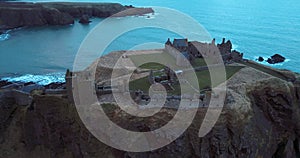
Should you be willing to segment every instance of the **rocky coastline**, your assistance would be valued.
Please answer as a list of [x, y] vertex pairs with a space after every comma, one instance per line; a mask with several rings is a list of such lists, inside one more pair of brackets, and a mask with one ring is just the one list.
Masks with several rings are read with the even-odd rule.
[[142, 15], [150, 13], [154, 13], [153, 8], [136, 8], [132, 6], [124, 6], [118, 3], [96, 3], [74, 2], [45, 2], [41, 3], [21, 2], [0, 2], [0, 30], [5, 30], [29, 26], [61, 25], [68, 25], [73, 24], [75, 19], [79, 19], [83, 17], [91, 17], [106, 18], [112, 16], [116, 17], [121, 16], [127, 16]]
[[256, 58], [257, 61], [261, 62], [265, 61], [270, 64], [276, 64], [284, 62], [286, 59], [286, 58], [279, 54], [274, 54], [274, 55], [265, 60], [263, 57], [259, 56], [257, 60]]
[[[36, 88], [34, 83], [26, 83], [22, 89], [27, 91], [30, 98], [29, 102], [22, 102], [23, 93], [16, 91], [11, 94], [6, 91], [18, 85], [4, 81], [0, 82], [0, 134], [0, 152], [5, 157], [46, 157], [81, 157], [100, 157], [105, 154], [108, 157], [169, 157], [296, 157], [300, 155], [300, 125], [298, 120], [300, 120], [300, 75], [296, 73], [274, 69], [268, 70], [280, 73], [282, 77], [277, 77], [259, 70], [260, 66], [265, 69], [266, 68], [256, 62], [256, 66], [246, 66], [228, 80], [225, 105], [222, 113], [217, 123], [210, 133], [202, 138], [198, 138], [198, 131], [202, 120], [206, 110], [205, 108], [199, 108], [197, 115], [189, 129], [179, 138], [167, 146], [160, 149], [149, 152], [139, 153], [133, 153], [122, 151], [109, 147], [97, 140], [85, 127], [82, 123], [76, 111], [75, 104], [68, 102], [68, 94], [64, 91], [66, 84], [54, 84]], [[157, 123], [164, 124], [176, 111], [169, 109], [162, 109], [160, 117], [146, 122], [142, 122], [131, 117], [117, 109], [113, 108], [106, 114], [118, 124], [124, 125], [124, 128], [131, 129], [137, 131], [143, 131], [156, 128]], [[239, 64], [251, 64], [251, 62], [244, 61]], [[96, 71], [109, 71], [105, 69]]]

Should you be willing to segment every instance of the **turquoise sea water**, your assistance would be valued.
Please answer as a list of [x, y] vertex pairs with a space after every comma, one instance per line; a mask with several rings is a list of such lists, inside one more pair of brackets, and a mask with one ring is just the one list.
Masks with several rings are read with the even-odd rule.
[[[147, 0], [143, 1], [123, 0], [111, 0], [111, 2], [119, 2], [126, 5], [143, 6], [159, 6], [172, 8], [189, 15], [205, 27], [212, 36], [216, 38], [219, 43], [223, 37], [231, 40], [238, 51], [243, 52], [246, 58], [253, 60], [259, 56], [268, 57], [276, 53], [280, 54], [287, 58], [286, 62], [272, 66], [278, 68], [288, 69], [293, 71], [300, 72], [300, 60], [298, 57], [300, 54], [300, 1], [296, 0], [278, 1], [280, 0], [267, 0], [263, 1], [255, 0], [248, 1], [236, 0], [215, 0], [207, 1], [203, 0], [177, 1]], [[40, 81], [41, 84], [46, 84], [53, 81], [62, 81], [63, 74], [66, 68], [72, 68], [73, 61], [80, 44], [89, 31], [99, 23], [102, 19], [94, 19], [90, 25], [84, 25], [78, 24], [67, 26], [60, 26], [25, 28], [10, 31], [0, 36], [0, 77], [11, 77], [6, 79], [33, 81]], [[167, 38], [176, 36], [169, 32], [147, 28], [128, 33], [121, 37], [108, 48], [106, 52], [129, 49], [136, 45], [146, 42], [158, 42], [163, 43]], [[126, 17], [119, 20], [121, 25], [126, 23]], [[98, 2], [105, 2], [108, 0], [94, 0]], [[160, 16], [158, 13], [152, 17]]]

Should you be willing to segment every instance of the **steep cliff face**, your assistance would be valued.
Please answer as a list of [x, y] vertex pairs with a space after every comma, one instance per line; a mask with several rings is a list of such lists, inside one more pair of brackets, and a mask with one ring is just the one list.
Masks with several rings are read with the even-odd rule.
[[0, 158], [16, 157], [35, 158], [43, 157], [47, 158], [58, 157], [95, 157], [100, 157], [103, 155], [112, 155], [108, 149], [109, 148], [91, 136], [81, 123], [78, 117], [74, 106], [71, 106], [66, 99], [54, 96], [35, 96], [35, 102], [32, 106], [26, 107], [16, 107], [13, 103], [7, 104], [11, 110], [14, 106], [14, 111], [8, 111], [1, 104], [1, 112], [7, 112], [8, 116], [5, 122], [5, 126], [1, 126], [2, 131], [1, 134], [2, 141], [0, 141]]
[[54, 3], [50, 2], [46, 3], [33, 3], [25, 2], [27, 3], [19, 2], [0, 2], [0, 29], [10, 29], [27, 26], [57, 25], [66, 25], [74, 23], [74, 18], [79, 18], [83, 16], [96, 17], [103, 18], [111, 16], [115, 14], [127, 10], [119, 15], [122, 16], [139, 15], [149, 13], [153, 13], [153, 10], [150, 8], [137, 8], [127, 7], [117, 3], [76, 3], [58, 2]]
[[[300, 115], [299, 110], [300, 102], [297, 98], [295, 89], [293, 84], [284, 83], [277, 80], [270, 80], [266, 81], [263, 81], [252, 89], [249, 93], [252, 102], [254, 115], [253, 119], [260, 125], [264, 127], [267, 131], [270, 138], [268, 139], [270, 143], [278, 145], [270, 147], [268, 151], [275, 151], [275, 153], [269, 153], [276, 157], [294, 157], [299, 154], [298, 140], [300, 135], [299, 126]], [[260, 153], [263, 154], [263, 151]]]
[[[295, 157], [300, 156], [300, 148], [299, 144], [300, 136], [300, 113], [299, 84], [285, 81], [247, 67], [242, 69], [228, 81], [227, 95], [224, 109], [217, 123], [209, 134], [202, 138], [198, 138], [198, 131], [205, 113], [206, 109], [200, 107], [193, 123], [189, 128], [182, 136], [172, 143], [165, 147], [151, 152], [139, 153], [130, 153], [114, 149], [105, 145], [92, 136], [85, 128], [78, 117], [74, 105], [69, 104], [64, 97], [52, 96], [34, 96], [34, 105], [26, 107], [16, 106], [14, 102], [1, 102], [0, 109], [2, 116], [0, 147], [0, 157], [94, 157], [133, 157]], [[132, 130], [141, 131], [152, 128], [151, 123], [157, 125], [157, 121], [163, 124], [176, 112], [169, 109], [163, 111], [162, 115], [156, 119], [151, 119], [144, 122], [138, 121], [116, 109], [110, 109], [107, 114], [116, 122], [123, 125]], [[121, 119], [127, 119], [126, 123]]]
[[29, 8], [17, 8], [5, 7], [1, 8], [0, 9], [0, 25], [1, 25], [3, 29], [8, 29], [26, 26], [32, 26], [53, 25], [63, 25], [72, 24], [75, 22], [74, 21], [73, 17], [66, 13], [60, 12], [59, 10], [52, 8], [35, 7]]
[[46, 8], [54, 8], [60, 11], [61, 12], [70, 14], [71, 16], [75, 18], [79, 18], [83, 15], [87, 15], [91, 17], [108, 17], [121, 11], [127, 10], [126, 9], [126, 7], [120, 4], [116, 3], [72, 3], [63, 2], [59, 3], [43, 3], [42, 5]]

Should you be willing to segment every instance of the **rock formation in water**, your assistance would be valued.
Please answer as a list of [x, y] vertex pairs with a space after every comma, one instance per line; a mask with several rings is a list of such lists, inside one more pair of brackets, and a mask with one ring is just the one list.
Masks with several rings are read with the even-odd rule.
[[[5, 96], [4, 92], [0, 90], [0, 155], [7, 158], [14, 157], [100, 157], [104, 155], [107, 157], [130, 157], [134, 158], [145, 157], [295, 157], [300, 156], [300, 78], [299, 74], [281, 71], [282, 75], [292, 79], [290, 81], [278, 78], [253, 68], [249, 67], [245, 67], [228, 80], [228, 85], [225, 105], [222, 113], [217, 123], [211, 131], [203, 138], [198, 138], [198, 131], [205, 113], [207, 109], [199, 108], [197, 115], [192, 124], [184, 134], [176, 140], [167, 146], [160, 149], [149, 152], [139, 153], [133, 153], [117, 150], [105, 145], [96, 139], [84, 126], [79, 118], [74, 105], [69, 103], [67, 98], [63, 96], [39, 95], [33, 95], [33, 104], [26, 106], [18, 106], [12, 98]], [[117, 109], [111, 108], [106, 112], [112, 120], [125, 128], [137, 131], [143, 131], [151, 129], [170, 120], [176, 111], [169, 109], [162, 110], [161, 115], [155, 119], [150, 119], [146, 121], [137, 120], [131, 116], [125, 114]]]
[[267, 61], [270, 65], [271, 64], [281, 63], [285, 61], [285, 57], [282, 56], [278, 54], [276, 54], [267, 59]]
[[260, 56], [259, 56], [257, 60], [257, 61], [262, 62], [264, 61], [264, 58]]
[[92, 21], [89, 20], [89, 16], [88, 15], [84, 15], [80, 18], [79, 23], [84, 24], [88, 24]]
[[141, 8], [127, 7], [117, 3], [95, 3], [59, 2], [36, 3], [24, 2], [0, 2], [0, 30], [18, 28], [18, 27], [31, 26], [56, 25], [64, 25], [73, 24], [75, 18], [81, 18], [84, 14], [90, 17], [94, 17], [105, 18], [111, 16], [117, 13], [120, 13], [115, 16], [121, 16], [140, 15], [154, 12], [151, 8]]

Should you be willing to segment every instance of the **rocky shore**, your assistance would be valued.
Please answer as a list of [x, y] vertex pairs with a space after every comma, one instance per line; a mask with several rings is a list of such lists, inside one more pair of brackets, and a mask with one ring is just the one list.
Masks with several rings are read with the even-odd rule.
[[256, 58], [257, 61], [261, 62], [265, 61], [269, 63], [270, 64], [275, 64], [284, 62], [286, 59], [286, 58], [279, 54], [274, 54], [274, 55], [265, 60], [264, 58], [260, 56], [260, 58], [259, 56], [257, 60]]
[[84, 17], [92, 17], [105, 18], [113, 15], [115, 16], [125, 16], [142, 15], [155, 12], [150, 8], [137, 8], [130, 6], [124, 6], [118, 3], [95, 3], [73, 2], [50, 2], [42, 3], [20, 2], [0, 2], [0, 30], [4, 30], [28, 26], [33, 26], [56, 25], [68, 25], [74, 23], [74, 19], [78, 19]]

